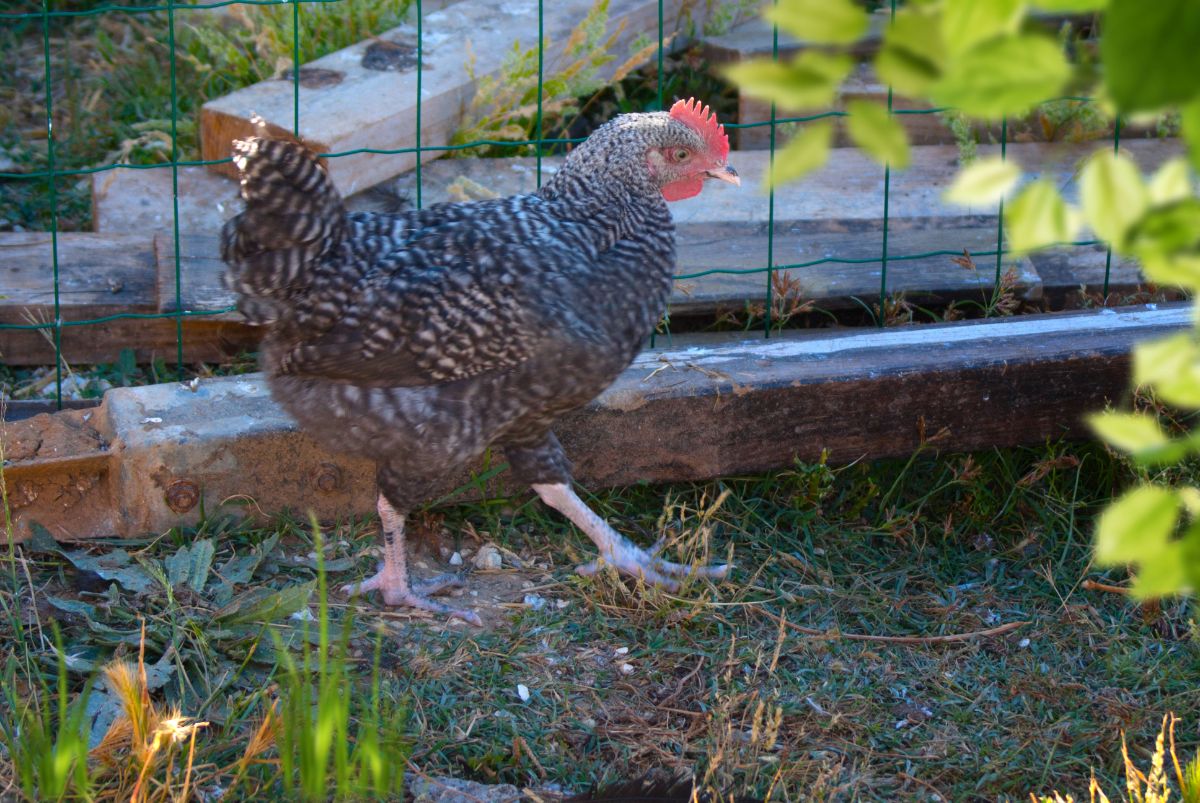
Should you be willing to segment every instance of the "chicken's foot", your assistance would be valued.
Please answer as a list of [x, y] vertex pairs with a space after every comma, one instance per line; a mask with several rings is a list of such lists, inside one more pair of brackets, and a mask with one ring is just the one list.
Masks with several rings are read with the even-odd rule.
[[673, 592], [680, 587], [676, 577], [701, 576], [719, 579], [726, 577], [729, 565], [695, 566], [667, 561], [634, 544], [617, 532], [585, 504], [567, 484], [534, 484], [533, 489], [545, 503], [559, 511], [579, 527], [599, 547], [600, 553], [598, 559], [577, 567], [576, 572], [586, 575], [594, 574], [605, 564], [612, 566], [622, 573]]
[[411, 582], [408, 575], [406, 545], [404, 530], [405, 516], [397, 511], [381, 494], [377, 505], [384, 535], [384, 558], [382, 567], [377, 574], [359, 583], [350, 584], [343, 587], [343, 593], [354, 595], [378, 589], [386, 605], [410, 607], [453, 618], [457, 618], [478, 626], [483, 624], [477, 614], [471, 611], [455, 608], [432, 599], [428, 596], [450, 587], [460, 586], [465, 583], [459, 575], [448, 573], [423, 581]]

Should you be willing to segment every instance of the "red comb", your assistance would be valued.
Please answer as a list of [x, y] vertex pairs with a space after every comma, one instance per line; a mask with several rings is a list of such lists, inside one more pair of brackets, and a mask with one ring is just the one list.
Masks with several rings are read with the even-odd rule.
[[718, 123], [715, 115], [708, 106], [704, 106], [690, 97], [687, 101], [679, 100], [670, 108], [670, 116], [694, 129], [705, 141], [710, 151], [721, 159], [726, 159], [729, 149], [729, 142], [722, 125]]

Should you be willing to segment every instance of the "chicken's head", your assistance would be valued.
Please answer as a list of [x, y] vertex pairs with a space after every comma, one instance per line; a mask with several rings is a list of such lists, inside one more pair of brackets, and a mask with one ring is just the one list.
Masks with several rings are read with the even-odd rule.
[[711, 110], [693, 99], [677, 101], [670, 109], [668, 125], [661, 130], [661, 140], [648, 149], [646, 156], [648, 168], [667, 201], [674, 201], [692, 197], [700, 193], [705, 179], [712, 178], [740, 185], [738, 174], [727, 162], [729, 143], [723, 127]]
[[670, 202], [699, 195], [706, 179], [714, 178], [736, 185], [741, 184], [738, 174], [727, 162], [729, 143], [723, 127], [708, 107], [690, 99], [676, 102], [668, 112], [637, 113], [620, 115], [599, 128], [582, 144], [569, 154], [565, 164], [542, 193], [553, 196], [596, 197], [598, 192], [631, 193], [661, 196]]

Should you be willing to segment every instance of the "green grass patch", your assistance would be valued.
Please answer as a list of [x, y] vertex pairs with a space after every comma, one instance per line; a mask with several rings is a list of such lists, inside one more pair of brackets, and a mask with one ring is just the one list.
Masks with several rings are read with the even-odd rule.
[[[450, 553], [494, 542], [523, 566], [475, 574], [457, 604], [483, 604], [486, 588], [507, 587], [509, 595], [483, 631], [408, 615], [317, 593], [321, 566], [339, 584], [373, 571], [378, 548], [375, 522], [354, 520], [327, 526], [317, 539], [303, 518], [276, 517], [269, 526], [250, 526], [222, 516], [148, 540], [56, 545], [43, 539], [16, 548], [4, 577], [3, 661], [19, 668], [19, 683], [54, 685], [60, 676], [52, 646], [36, 635], [57, 620], [70, 650], [65, 667], [72, 700], [101, 666], [135, 656], [143, 643], [148, 694], [158, 707], [210, 724], [195, 737], [191, 788], [233, 789], [233, 799], [255, 799], [307, 784], [300, 761], [314, 771], [321, 752], [278, 734], [318, 734], [346, 751], [341, 763], [330, 753], [323, 784], [334, 790], [341, 772], [368, 783], [372, 738], [394, 738], [420, 771], [535, 787], [552, 782], [576, 789], [657, 768], [694, 773], [705, 782], [780, 799], [1028, 799], [1029, 791], [1086, 790], [1092, 772], [1109, 791], [1122, 788], [1121, 732], [1139, 765], [1149, 758], [1164, 712], [1175, 712], [1180, 760], [1200, 747], [1200, 646], [1189, 601], [1142, 608], [1121, 595], [1084, 588], [1084, 580], [1120, 586], [1124, 574], [1090, 567], [1090, 527], [1096, 511], [1132, 473], [1096, 445], [1051, 446], [830, 467], [820, 464], [708, 483], [636, 487], [589, 495], [590, 501], [620, 529], [646, 545], [665, 536], [672, 559], [735, 559], [733, 578], [719, 587], [697, 581], [678, 594], [632, 588], [611, 577], [579, 578], [569, 568], [591, 556], [592, 547], [561, 518], [529, 498], [460, 505], [412, 517], [416, 570], [433, 573]], [[100, 687], [88, 705], [93, 740], [120, 706]], [[885, 638], [953, 636], [1027, 622], [998, 636], [937, 642]], [[94, 789], [105, 790], [116, 776], [94, 771]], [[276, 709], [281, 694], [306, 703]], [[167, 784], [165, 761], [152, 776]]]

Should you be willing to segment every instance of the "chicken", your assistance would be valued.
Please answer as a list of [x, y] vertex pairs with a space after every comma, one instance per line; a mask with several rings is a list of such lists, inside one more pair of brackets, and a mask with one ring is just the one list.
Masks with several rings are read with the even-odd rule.
[[665, 561], [618, 534], [572, 491], [569, 462], [551, 429], [557, 417], [592, 400], [628, 366], [661, 316], [671, 287], [675, 258], [674, 224], [665, 202], [696, 196], [709, 177], [739, 185], [737, 172], [727, 164], [728, 138], [712, 111], [693, 100], [677, 102], [669, 112], [622, 115], [603, 125], [569, 154], [560, 170], [536, 193], [473, 203], [448, 203], [400, 214], [348, 213], [319, 159], [300, 144], [256, 136], [233, 145], [246, 209], [227, 223], [221, 235], [226, 278], [246, 319], [267, 327], [260, 358], [273, 396], [309, 434], [332, 450], [370, 457], [377, 463], [378, 507], [384, 538], [382, 566], [374, 577], [346, 589], [349, 594], [378, 590], [387, 605], [405, 605], [479, 624], [475, 613], [444, 605], [430, 595], [462, 582], [455, 574], [418, 582], [409, 579], [404, 534], [406, 513], [443, 494], [488, 447], [502, 450], [513, 475], [580, 528], [598, 546], [599, 558], [577, 570], [592, 574], [604, 563], [627, 575], [673, 590], [685, 575], [724, 577], [727, 566], [691, 566]]

